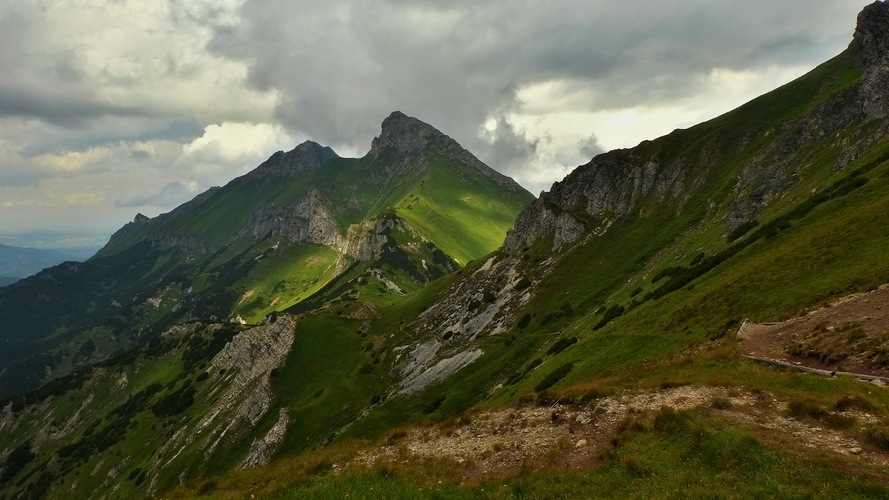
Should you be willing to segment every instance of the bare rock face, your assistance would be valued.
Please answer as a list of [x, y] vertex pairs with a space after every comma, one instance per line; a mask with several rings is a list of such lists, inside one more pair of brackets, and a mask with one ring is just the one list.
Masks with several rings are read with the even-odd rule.
[[865, 115], [869, 119], [885, 118], [889, 113], [889, 48], [889, 5], [881, 1], [877, 1], [865, 7], [859, 14], [853, 40], [849, 47], [853, 54], [861, 58], [865, 65], [865, 72], [862, 80], [859, 97], [859, 102]]
[[426, 163], [426, 152], [431, 151], [450, 159], [463, 163], [482, 175], [494, 181], [500, 186], [511, 191], [520, 191], [524, 189], [510, 178], [499, 173], [487, 166], [453, 139], [428, 124], [395, 110], [383, 121], [381, 134], [373, 140], [368, 156], [379, 158], [389, 150], [394, 150], [401, 158], [395, 168], [395, 173], [402, 173], [419, 165], [421, 169]]
[[351, 227], [343, 249], [343, 254], [354, 258], [359, 261], [374, 261], [380, 258], [383, 250], [388, 241], [387, 232], [394, 230], [415, 234], [412, 228], [406, 226], [400, 218], [394, 217], [383, 217], [372, 221], [366, 221], [362, 224]]
[[210, 361], [214, 369], [230, 372], [237, 371], [234, 382], [236, 386], [245, 386], [266, 375], [273, 369], [282, 365], [288, 354], [294, 338], [295, 319], [286, 315], [278, 318], [275, 322], [255, 327], [238, 334]]
[[530, 283], [519, 268], [521, 258], [507, 257], [499, 260], [493, 257], [462, 281], [446, 296], [421, 314], [407, 327], [415, 340], [409, 344], [395, 349], [396, 357], [392, 374], [400, 382], [392, 395], [399, 396], [410, 395], [449, 377], [460, 370], [482, 358], [484, 343], [488, 338], [508, 331], [515, 321], [515, 315], [529, 299], [533, 284], [519, 285], [523, 281]]
[[562, 181], [555, 183], [549, 192], [544, 192], [520, 214], [513, 229], [508, 232], [504, 247], [509, 254], [528, 246], [548, 235], [554, 235], [553, 250], [575, 241], [588, 231], [607, 226], [608, 221], [630, 214], [642, 197], [651, 197], [658, 203], [678, 198], [689, 184], [687, 167], [679, 160], [663, 166], [655, 155], [648, 152], [645, 142], [639, 148], [618, 150], [597, 156], [587, 164], [577, 168]]
[[[272, 371], [283, 366], [293, 342], [296, 319], [288, 315], [282, 315], [274, 322], [261, 325], [240, 332], [211, 360], [208, 372], [215, 374], [207, 399], [212, 401], [208, 410], [198, 422], [181, 425], [172, 436], [160, 446], [148, 472], [151, 479], [149, 490], [153, 494], [159, 472], [171, 464], [176, 455], [190, 445], [196, 445], [203, 451], [205, 459], [209, 459], [220, 445], [227, 442], [256, 424], [268, 411], [271, 405], [272, 395], [270, 379]], [[270, 455], [283, 437], [287, 423], [278, 431], [280, 438], [271, 432], [267, 437], [264, 450], [257, 451], [253, 457], [254, 462]]]
[[337, 249], [341, 248], [344, 243], [344, 239], [338, 230], [333, 213], [316, 190], [312, 189], [303, 199], [296, 203], [279, 206], [262, 204], [254, 208], [251, 218], [243, 233], [254, 239], [273, 238], [283, 239], [292, 243], [308, 242], [325, 245]]
[[331, 160], [340, 157], [329, 147], [322, 146], [312, 141], [307, 141], [288, 152], [278, 151], [258, 167], [245, 176], [262, 179], [292, 178], [313, 170], [317, 169]]
[[288, 408], [281, 408], [279, 411], [279, 417], [276, 423], [262, 439], [255, 439], [251, 446], [249, 453], [241, 465], [242, 468], [257, 467], [263, 466], [269, 462], [273, 453], [277, 450], [278, 446], [283, 442], [290, 419]]

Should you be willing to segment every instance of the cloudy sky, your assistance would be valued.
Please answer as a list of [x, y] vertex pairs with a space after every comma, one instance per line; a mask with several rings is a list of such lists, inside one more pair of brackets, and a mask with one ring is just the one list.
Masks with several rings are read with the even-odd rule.
[[249, 170], [277, 150], [288, 150], [308, 138], [332, 147], [342, 156], [363, 156], [385, 117], [395, 109], [424, 120], [456, 139], [492, 167], [513, 177], [535, 194], [602, 150], [629, 146], [718, 115], [805, 72], [844, 49], [851, 38], [857, 13], [867, 1], [789, 0], [551, 1], [369, 0], [0, 0], [0, 232], [46, 229], [79, 229], [108, 234], [140, 212], [152, 216], [165, 212], [211, 186], [220, 185]]

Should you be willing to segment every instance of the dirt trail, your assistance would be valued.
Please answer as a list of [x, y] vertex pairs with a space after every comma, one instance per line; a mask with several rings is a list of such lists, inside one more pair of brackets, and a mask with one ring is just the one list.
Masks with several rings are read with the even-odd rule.
[[[704, 386], [683, 386], [644, 392], [628, 392], [598, 399], [587, 405], [554, 404], [549, 406], [528, 405], [474, 413], [434, 425], [409, 427], [392, 431], [385, 445], [369, 448], [347, 463], [336, 466], [336, 470], [385, 464], [427, 463], [446, 468], [466, 482], [481, 482], [514, 475], [526, 470], [544, 468], [572, 469], [590, 467], [600, 463], [626, 418], [667, 407], [677, 410], [708, 407], [710, 413], [748, 429], [762, 441], [803, 456], [834, 456], [853, 467], [857, 464], [884, 469], [877, 474], [889, 475], [889, 452], [861, 443], [856, 432], [823, 426], [816, 420], [788, 418], [788, 401], [779, 400], [765, 393], [744, 392], [736, 388]], [[738, 333], [742, 349], [754, 357], [782, 362], [799, 367], [889, 377], [889, 288], [888, 284], [869, 292], [850, 295], [804, 315], [784, 322], [759, 324], [746, 321]], [[882, 418], [852, 407], [843, 411], [828, 411], [831, 415], [862, 425], [878, 424]]]
[[[830, 453], [848, 456], [851, 460], [872, 466], [889, 466], [889, 453], [865, 446], [849, 433], [786, 417], [787, 403], [763, 393], [756, 394], [723, 387], [685, 386], [654, 391], [628, 393], [599, 399], [588, 405], [523, 406], [477, 413], [432, 426], [401, 429], [393, 432], [385, 445], [367, 450], [339, 469], [354, 467], [368, 467], [385, 463], [404, 464], [426, 461], [448, 467], [465, 482], [478, 482], [511, 476], [526, 470], [547, 467], [562, 469], [586, 468], [601, 463], [603, 454], [619, 431], [620, 424], [627, 417], [667, 407], [680, 410], [702, 407], [721, 417], [751, 429], [764, 440], [779, 443], [785, 449], [803, 454]], [[878, 422], [877, 416], [853, 409], [841, 413], [861, 424]]]
[[889, 285], [884, 285], [872, 291], [850, 295], [797, 318], [775, 323], [760, 323], [746, 322], [738, 332], [742, 349], [753, 356], [822, 370], [860, 374], [883, 377], [889, 377]]

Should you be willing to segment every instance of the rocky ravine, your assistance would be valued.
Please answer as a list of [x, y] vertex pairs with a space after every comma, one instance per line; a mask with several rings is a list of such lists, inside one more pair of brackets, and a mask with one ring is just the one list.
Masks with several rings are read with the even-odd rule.
[[407, 328], [413, 338], [412, 343], [394, 348], [393, 374], [400, 382], [393, 390], [393, 395], [405, 396], [418, 392], [431, 384], [441, 381], [481, 358], [485, 352], [474, 341], [481, 336], [496, 335], [507, 330], [515, 320], [514, 313], [530, 298], [533, 287], [530, 281], [521, 290], [516, 289], [523, 277], [519, 269], [520, 259], [495, 255], [457, 284], [456, 288], [430, 308], [422, 313]]

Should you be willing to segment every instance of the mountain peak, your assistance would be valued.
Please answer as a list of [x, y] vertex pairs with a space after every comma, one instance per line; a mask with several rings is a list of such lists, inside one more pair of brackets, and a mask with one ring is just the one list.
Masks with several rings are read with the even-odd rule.
[[511, 191], [525, 190], [512, 179], [492, 169], [460, 145], [457, 141], [428, 124], [416, 118], [408, 116], [399, 111], [393, 111], [382, 123], [380, 136], [374, 137], [369, 155], [378, 158], [386, 149], [392, 149], [402, 156], [401, 167], [409, 169], [411, 165], [424, 164], [426, 160], [416, 161], [417, 157], [423, 155], [428, 149], [442, 156], [462, 163], [484, 176], [493, 180], [499, 185]]
[[329, 147], [323, 146], [313, 141], [307, 140], [288, 152], [278, 151], [271, 156], [250, 174], [260, 177], [289, 177], [316, 169], [331, 160], [340, 157]]
[[398, 151], [404, 153], [422, 152], [431, 141], [435, 139], [449, 138], [430, 125], [415, 118], [406, 115], [399, 111], [394, 111], [382, 122], [381, 134], [372, 141], [371, 152], [378, 152], [391, 146]]
[[857, 24], [850, 47], [853, 51], [861, 56], [868, 67], [885, 60], [889, 54], [889, 4], [882, 1], [877, 1], [864, 7], [857, 17]]

